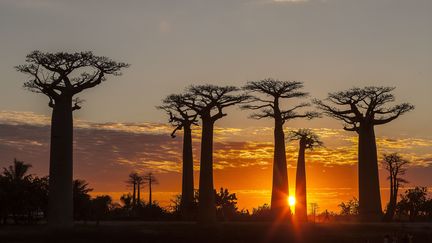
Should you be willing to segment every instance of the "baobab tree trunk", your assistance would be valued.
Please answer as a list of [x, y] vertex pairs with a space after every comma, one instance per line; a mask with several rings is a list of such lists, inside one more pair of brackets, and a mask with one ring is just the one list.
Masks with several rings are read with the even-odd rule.
[[133, 186], [133, 195], [132, 202], [133, 206], [136, 206], [136, 183], [134, 183]]
[[358, 157], [359, 198], [359, 213], [362, 220], [371, 221], [375, 221], [380, 220], [382, 215], [380, 193], [377, 153], [376, 143], [374, 129], [372, 125], [361, 126], [359, 130]]
[[140, 183], [138, 183], [137, 186], [137, 204], [140, 205], [141, 205], [140, 200]]
[[[391, 170], [390, 175], [390, 196], [389, 201], [385, 215], [384, 220], [386, 221], [390, 221], [393, 219], [396, 203], [396, 198], [394, 197], [395, 193], [394, 179], [392, 175], [393, 172]], [[397, 191], [396, 192], [397, 194]]]
[[49, 182], [49, 201], [48, 222], [51, 227], [56, 228], [69, 228], [73, 226], [73, 146], [73, 127], [72, 104], [72, 96], [64, 95], [56, 100], [52, 111], [51, 132], [50, 155]]
[[214, 124], [213, 121], [202, 119], [202, 131], [201, 154], [200, 169], [199, 192], [199, 221], [203, 223], [212, 223], [216, 222], [216, 211], [214, 194], [213, 175], [213, 161], [212, 157], [213, 147], [213, 128]]
[[192, 210], [194, 197], [194, 191], [193, 164], [192, 141], [191, 129], [190, 126], [184, 126], [183, 131], [184, 129], [183, 140], [183, 161], [182, 188], [181, 207], [182, 215], [185, 219], [189, 218]]
[[288, 184], [287, 167], [285, 149], [285, 141], [283, 127], [283, 123], [280, 119], [275, 119], [274, 138], [274, 151], [273, 174], [272, 192], [271, 201], [271, 209], [274, 216], [290, 215], [290, 209], [287, 202], [288, 196]]
[[296, 189], [295, 193], [296, 193], [295, 216], [299, 221], [307, 221], [307, 203], [306, 184], [306, 180], [305, 157], [305, 152], [306, 146], [304, 142], [300, 140], [300, 145], [298, 159], [296, 174]]
[[392, 180], [392, 186], [389, 204], [387, 210], [386, 215], [386, 219], [391, 220], [393, 219], [395, 213], [397, 202], [397, 198], [399, 186], [396, 177], [393, 177]]
[[152, 207], [152, 182], [150, 177], [149, 184], [149, 206]]

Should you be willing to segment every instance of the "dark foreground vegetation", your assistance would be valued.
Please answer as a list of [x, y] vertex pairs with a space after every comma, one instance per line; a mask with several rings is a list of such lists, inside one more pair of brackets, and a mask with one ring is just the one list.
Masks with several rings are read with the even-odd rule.
[[[182, 215], [182, 194], [175, 196], [168, 207], [161, 207], [156, 200], [152, 200], [151, 191], [151, 184], [157, 184], [157, 177], [152, 173], [143, 174], [131, 173], [125, 182], [133, 192], [121, 196], [118, 203], [108, 195], [100, 195], [92, 198], [89, 193], [93, 190], [86, 181], [77, 179], [73, 181], [73, 217], [76, 222], [85, 222], [95, 221], [97, 225], [102, 221], [163, 221], [167, 222], [182, 221], [196, 221], [199, 217], [199, 191], [195, 191], [189, 210], [188, 219]], [[48, 217], [47, 209], [48, 205], [49, 182], [48, 177], [40, 178], [30, 173], [31, 165], [15, 159], [11, 165], [4, 168], [0, 176], [0, 224], [26, 224], [31, 225], [44, 224]], [[216, 219], [220, 222], [275, 222], [269, 205], [265, 204], [250, 211], [237, 208], [237, 195], [224, 188], [212, 191], [215, 199]], [[430, 198], [426, 187], [415, 187], [400, 195], [400, 200], [395, 203], [393, 220], [397, 222], [432, 222], [432, 198]], [[304, 221], [331, 223], [331, 222], [357, 222], [359, 214], [359, 201], [355, 198], [339, 204], [340, 212], [332, 212], [325, 209], [320, 211], [316, 203], [310, 204], [310, 214], [295, 215], [291, 218], [297, 222]], [[149, 197], [147, 202], [140, 198], [141, 190], [145, 185], [149, 190]], [[285, 218], [284, 222], [289, 222]]]
[[93, 223], [83, 224], [76, 224], [72, 230], [52, 232], [45, 225], [21, 226], [4, 226], [0, 228], [0, 236], [1, 242], [128, 242], [247, 242], [372, 242], [384, 242], [386, 236], [392, 242], [432, 242], [432, 224], [422, 223], [407, 224], [389, 223], [352, 224], [348, 223], [324, 223], [320, 224], [306, 223], [301, 225], [291, 224], [284, 224], [277, 226], [268, 222], [248, 222], [220, 223], [211, 227], [203, 227], [196, 223], [174, 222], [114, 222], [108, 221], [97, 225]]

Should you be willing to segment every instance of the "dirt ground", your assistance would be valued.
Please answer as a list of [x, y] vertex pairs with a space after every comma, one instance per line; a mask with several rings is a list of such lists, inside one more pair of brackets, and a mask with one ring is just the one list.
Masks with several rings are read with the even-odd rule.
[[246, 222], [222, 223], [210, 226], [206, 226], [195, 223], [187, 222], [108, 222], [101, 222], [99, 226], [93, 222], [76, 224], [73, 229], [65, 231], [50, 231], [46, 225], [0, 225], [0, 243], [19, 242], [97, 242], [131, 242], [135, 243], [142, 242], [228, 242], [232, 243], [249, 242], [332, 242], [340, 243], [347, 242], [353, 243], [378, 242], [383, 243], [386, 236], [399, 242], [421, 242], [432, 243], [432, 223], [331, 223], [320, 224], [308, 223], [299, 225], [295, 224], [289, 224], [275, 225], [271, 223]]

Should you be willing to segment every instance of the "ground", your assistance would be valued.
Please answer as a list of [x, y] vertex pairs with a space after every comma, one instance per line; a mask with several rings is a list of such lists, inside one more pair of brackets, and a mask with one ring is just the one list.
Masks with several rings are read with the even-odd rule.
[[335, 242], [339, 243], [348, 242], [383, 242], [386, 235], [399, 238], [398, 242], [403, 242], [407, 235], [412, 235], [412, 242], [432, 242], [432, 223], [362, 223], [328, 223], [318, 224], [310, 223], [298, 225], [296, 224], [275, 226], [270, 223], [247, 222], [241, 223], [221, 223], [211, 226], [204, 226], [196, 223], [174, 222], [101, 222], [99, 226], [93, 222], [85, 224], [78, 222], [72, 230], [53, 232], [48, 229], [46, 225], [0, 225], [0, 243], [19, 242], [105, 242], [211, 242], [298, 242]]

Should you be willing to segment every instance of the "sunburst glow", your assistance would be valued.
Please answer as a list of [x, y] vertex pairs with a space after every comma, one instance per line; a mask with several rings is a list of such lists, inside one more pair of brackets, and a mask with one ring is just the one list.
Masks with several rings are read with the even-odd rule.
[[293, 196], [289, 196], [288, 199], [288, 203], [290, 207], [291, 205], [291, 207], [295, 205], [296, 201], [295, 197]]

